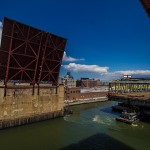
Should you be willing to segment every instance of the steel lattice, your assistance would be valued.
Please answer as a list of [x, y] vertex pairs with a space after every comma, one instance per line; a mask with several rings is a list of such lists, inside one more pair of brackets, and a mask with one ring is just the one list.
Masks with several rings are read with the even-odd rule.
[[3, 30], [2, 35], [0, 54], [0, 79], [5, 81], [6, 84], [9, 80], [14, 80], [20, 82], [29, 82], [33, 84], [38, 83], [42, 81], [51, 82], [56, 85], [58, 81], [58, 78], [62, 60], [63, 55], [66, 43], [66, 39], [57, 36], [52, 34], [23, 24], [7, 18], [4, 18]]

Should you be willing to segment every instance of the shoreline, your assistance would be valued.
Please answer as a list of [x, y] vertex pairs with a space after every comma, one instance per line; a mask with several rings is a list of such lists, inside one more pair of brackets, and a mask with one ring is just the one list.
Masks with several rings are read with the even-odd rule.
[[83, 100], [75, 102], [72, 102], [64, 103], [64, 106], [72, 106], [76, 105], [87, 104], [92, 103], [101, 102], [108, 101], [108, 98], [106, 97], [100, 97], [99, 99], [93, 100]]

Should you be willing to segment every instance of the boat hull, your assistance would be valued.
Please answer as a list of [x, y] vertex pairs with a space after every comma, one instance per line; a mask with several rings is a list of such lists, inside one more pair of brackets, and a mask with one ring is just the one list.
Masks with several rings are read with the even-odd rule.
[[126, 119], [126, 118], [119, 117], [115, 119], [118, 121], [123, 122], [129, 124], [135, 123], [139, 122], [139, 119], [133, 120]]

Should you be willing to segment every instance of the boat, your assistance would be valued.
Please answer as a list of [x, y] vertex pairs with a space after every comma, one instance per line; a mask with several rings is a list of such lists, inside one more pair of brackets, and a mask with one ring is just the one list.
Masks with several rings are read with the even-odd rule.
[[123, 111], [121, 115], [115, 119], [118, 121], [123, 122], [124, 122], [128, 124], [132, 124], [137, 123], [140, 121], [139, 116], [140, 115], [136, 112], [131, 112]]

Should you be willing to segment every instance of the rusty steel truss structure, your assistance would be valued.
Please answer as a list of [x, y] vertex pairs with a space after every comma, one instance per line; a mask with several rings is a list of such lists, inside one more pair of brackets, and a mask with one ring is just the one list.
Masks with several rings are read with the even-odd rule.
[[140, 0], [140, 1], [144, 8], [150, 19], [150, 0]]
[[40, 85], [39, 84], [43, 82], [51, 83], [52, 85], [56, 85], [58, 84], [58, 80], [61, 64], [66, 43], [66, 39], [47, 32], [40, 30], [24, 24], [18, 22], [7, 18], [4, 18], [2, 35], [0, 53], [0, 80], [3, 80], [4, 82], [5, 87], [7, 87], [7, 83], [10, 81], [20, 82], [24, 82], [29, 83], [34, 86], [36, 84]]

